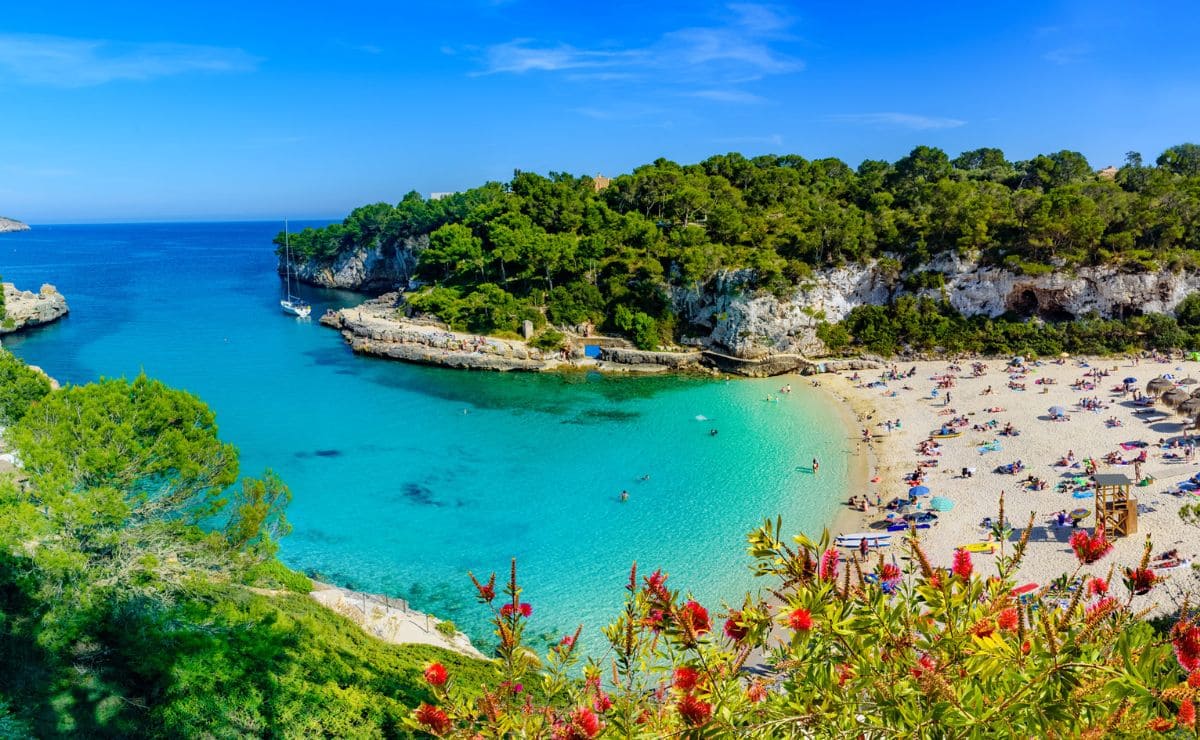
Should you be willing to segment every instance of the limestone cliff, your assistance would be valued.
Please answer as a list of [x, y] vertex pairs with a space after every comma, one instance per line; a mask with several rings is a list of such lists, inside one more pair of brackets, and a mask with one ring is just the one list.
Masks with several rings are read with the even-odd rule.
[[[747, 270], [722, 272], [701, 286], [672, 288], [671, 297], [676, 313], [693, 328], [693, 335], [685, 337], [683, 343], [747, 358], [762, 358], [775, 352], [819, 356], [826, 350], [816, 335], [816, 327], [823, 321], [838, 321], [860, 304], [886, 304], [904, 290], [902, 277], [873, 262], [820, 271], [783, 295], [752, 289], [753, 274]], [[922, 268], [943, 273], [945, 287], [918, 292], [936, 298], [944, 296], [962, 314], [995, 317], [1008, 312], [1047, 319], [1068, 319], [1094, 313], [1104, 317], [1127, 316], [1139, 313], [1171, 313], [1190, 292], [1200, 291], [1200, 272], [1126, 272], [1114, 267], [1086, 267], [1031, 276], [953, 256], [940, 258]], [[296, 269], [303, 279], [317, 284], [354, 290], [379, 291], [407, 285], [414, 264], [411, 251], [389, 258], [373, 250], [360, 250], [329, 266], [302, 264]]]
[[16, 220], [0, 216], [0, 233], [8, 232], [25, 231], [30, 230], [30, 227], [26, 224]]
[[[295, 278], [302, 282], [322, 287], [377, 293], [385, 292], [407, 285], [415, 267], [416, 255], [428, 245], [428, 236], [407, 240], [404, 249], [385, 254], [380, 247], [359, 248], [342, 254], [331, 262], [316, 260], [293, 260], [292, 273]], [[281, 254], [278, 265], [278, 272], [282, 275], [285, 270], [284, 260]]]
[[5, 317], [0, 323], [0, 334], [8, 334], [22, 329], [50, 323], [66, 315], [69, 309], [65, 299], [52, 285], [46, 284], [42, 285], [38, 293], [18, 290], [12, 283], [3, 283], [5, 303]]

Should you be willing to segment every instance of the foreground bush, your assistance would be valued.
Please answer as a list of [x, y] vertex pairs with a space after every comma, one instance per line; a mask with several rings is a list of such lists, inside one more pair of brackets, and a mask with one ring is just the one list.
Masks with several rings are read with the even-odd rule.
[[[748, 538], [758, 573], [771, 580], [768, 600], [751, 600], [718, 616], [670, 587], [661, 571], [644, 576], [631, 569], [624, 612], [604, 632], [610, 647], [603, 658], [586, 663], [583, 682], [568, 680], [579, 634], [565, 636], [541, 666], [521, 637], [534, 608], [522, 600], [514, 566], [501, 597], [494, 582], [475, 581], [480, 601], [491, 609], [499, 645], [495, 679], [483, 696], [463, 694], [466, 682], [435, 663], [424, 674], [438, 701], [419, 705], [409, 719], [410, 726], [439, 736], [588, 738], [669, 736], [818, 737], [1142, 736], [1168, 730], [1195, 737], [1195, 702], [1200, 691], [1200, 627], [1187, 605], [1169, 634], [1160, 634], [1138, 617], [1132, 598], [1155, 585], [1144, 562], [1127, 570], [1124, 588], [1108, 580], [1067, 574], [1059, 591], [1015, 597], [1013, 575], [1026, 549], [1024, 539], [997, 555], [995, 575], [979, 575], [968, 552], [954, 552], [952, 569], [934, 568], [916, 538], [907, 543], [908, 566], [882, 554], [864, 561], [800, 535], [792, 545], [781, 540], [779, 523], [767, 523]], [[532, 700], [527, 687], [537, 683], [545, 699]], [[752, 663], [766, 663], [766, 670], [746, 671]]]

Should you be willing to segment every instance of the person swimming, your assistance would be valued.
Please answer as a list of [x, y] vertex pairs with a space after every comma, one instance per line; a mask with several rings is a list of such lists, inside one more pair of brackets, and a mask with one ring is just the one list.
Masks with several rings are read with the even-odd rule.
[[710, 429], [710, 433], [709, 431], [710, 436], [715, 436], [718, 434], [718, 430], [714, 428], [715, 429]]
[[620, 502], [624, 503], [628, 501], [629, 495], [628, 491], [623, 490], [619, 497]]

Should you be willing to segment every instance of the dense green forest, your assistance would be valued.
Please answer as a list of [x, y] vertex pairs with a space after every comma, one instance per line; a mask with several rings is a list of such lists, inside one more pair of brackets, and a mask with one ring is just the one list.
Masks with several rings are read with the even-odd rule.
[[239, 478], [237, 450], [219, 440], [213, 414], [198, 398], [148, 379], [108, 380], [51, 393], [48, 381], [0, 349], [0, 420], [7, 440], [23, 462], [26, 481], [0, 476], [0, 673], [0, 737], [235, 737], [346, 737], [407, 735], [404, 722], [412, 706], [432, 697], [420, 674], [425, 664], [436, 659], [477, 687], [490, 676], [490, 666], [434, 647], [385, 645], [308, 598], [309, 579], [284, 567], [275, 557], [276, 540], [289, 530], [283, 513], [290, 495], [284, 483], [268, 471], [259, 478]]
[[836, 159], [724, 154], [687, 166], [661, 159], [616, 178], [602, 189], [589, 177], [517, 172], [508, 184], [492, 183], [433, 201], [411, 192], [398, 204], [377, 203], [356, 209], [342, 223], [291, 235], [291, 247], [297, 258], [324, 262], [362, 246], [376, 246], [389, 255], [405, 249], [414, 255], [415, 275], [427, 286], [410, 297], [412, 305], [467, 331], [513, 332], [526, 317], [537, 324], [574, 325], [586, 321], [633, 337], [643, 346], [674, 339], [683, 329], [669, 299], [668, 286], [702, 285], [719, 270], [748, 268], [749, 288], [781, 292], [807, 279], [814, 269], [882, 258], [917, 286], [941, 276], [919, 273], [933, 256], [953, 251], [1029, 274], [1093, 264], [1111, 264], [1133, 271], [1197, 267], [1200, 241], [1200, 145], [1184, 144], [1165, 150], [1151, 166], [1132, 151], [1116, 172], [1097, 173], [1083, 155], [1068, 150], [1011, 163], [998, 148], [977, 149], [952, 158], [940, 149], [921, 146], [894, 163], [870, 160], [854, 168]]

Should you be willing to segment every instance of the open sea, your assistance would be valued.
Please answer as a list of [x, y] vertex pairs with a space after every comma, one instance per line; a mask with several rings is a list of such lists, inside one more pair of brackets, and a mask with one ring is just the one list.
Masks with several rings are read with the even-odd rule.
[[[0, 275], [24, 290], [52, 282], [67, 297], [72, 313], [54, 325], [4, 338], [5, 347], [66, 383], [145, 373], [201, 396], [216, 412], [221, 435], [240, 449], [242, 472], [251, 476], [271, 467], [290, 485], [294, 498], [287, 515], [295, 528], [280, 547], [284, 562], [338, 584], [408, 599], [414, 607], [455, 621], [478, 641], [491, 638], [466, 573], [505, 575], [513, 556], [534, 615], [526, 636], [554, 639], [584, 623], [586, 645], [599, 646], [599, 628], [618, 614], [630, 565], [669, 572], [668, 585], [690, 592], [712, 610], [756, 587], [743, 536], [767, 517], [782, 516], [787, 531], [813, 531], [831, 521], [848, 487], [849, 441], [837, 409], [800, 378], [728, 381], [667, 377], [499, 374], [443, 370], [354, 356], [338, 334], [315, 321], [328, 307], [354, 304], [360, 295], [301, 287], [314, 308], [311, 322], [282, 314], [272, 241], [281, 223], [239, 223], [35, 226], [31, 232], [0, 234]], [[784, 382], [792, 382], [794, 393], [769, 402]], [[808, 469], [814, 455], [822, 462], [817, 476]]]

